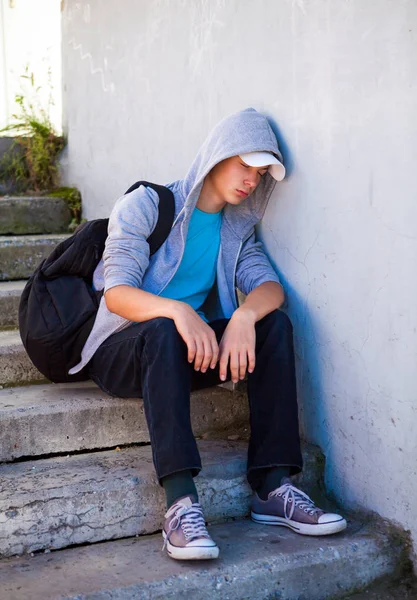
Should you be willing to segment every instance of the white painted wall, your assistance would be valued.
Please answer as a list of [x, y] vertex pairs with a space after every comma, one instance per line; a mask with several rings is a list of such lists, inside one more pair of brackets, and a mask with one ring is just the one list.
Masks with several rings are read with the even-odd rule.
[[[0, 0], [0, 129], [10, 123], [12, 114], [16, 112], [15, 95], [22, 93], [36, 103], [39, 99], [39, 106], [45, 110], [49, 110], [51, 121], [58, 132], [62, 132], [61, 37], [61, 25], [60, 0]], [[22, 78], [27, 64], [29, 72], [34, 74], [36, 87], [40, 88], [37, 94], [29, 83]]]
[[277, 187], [260, 230], [268, 251], [287, 286], [290, 313], [295, 327], [300, 406], [304, 436], [321, 446], [327, 457], [327, 486], [344, 505], [372, 509], [410, 529], [417, 546], [417, 443], [417, 321], [416, 314], [417, 216], [417, 3], [413, 0], [257, 0], [124, 0], [123, 5], [94, 0], [88, 3], [66, 0], [63, 27], [64, 83], [69, 149], [64, 167], [67, 181], [78, 186], [83, 193], [85, 217], [107, 216], [116, 198], [136, 179], [143, 178], [165, 183], [183, 176], [210, 127], [228, 113], [251, 106], [269, 115], [279, 136], [290, 175]]

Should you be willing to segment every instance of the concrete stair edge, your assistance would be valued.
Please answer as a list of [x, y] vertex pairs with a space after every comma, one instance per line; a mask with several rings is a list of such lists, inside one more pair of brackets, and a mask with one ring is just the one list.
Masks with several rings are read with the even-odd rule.
[[[111, 397], [103, 392], [92, 382], [67, 384], [48, 384], [0, 389], [0, 462], [9, 462], [21, 457], [40, 456], [47, 454], [109, 448], [119, 445], [149, 443], [149, 436], [142, 400], [138, 398], [124, 399]], [[248, 426], [249, 418], [248, 402], [244, 394], [217, 387], [191, 392], [191, 410], [193, 431], [196, 436], [203, 436], [210, 432], [221, 431]]]
[[68, 233], [68, 227], [72, 218], [71, 212], [65, 199], [61, 197], [41, 196], [15, 196], [9, 195], [0, 198], [0, 235], [54, 234], [63, 233]]
[[[163, 491], [157, 480], [153, 465], [151, 447], [147, 445], [114, 450], [0, 465], [0, 556], [8, 556], [45, 549], [58, 549], [72, 545], [152, 533], [160, 529], [166, 507]], [[198, 441], [203, 467], [196, 483], [207, 521], [214, 522], [230, 518], [245, 517], [248, 513], [251, 492], [246, 480], [246, 466], [247, 444], [240, 442], [212, 441]], [[309, 494], [313, 494], [321, 474], [321, 467], [314, 450], [305, 454], [306, 470], [296, 480]]]
[[27, 280], [18, 280], [14, 281], [0, 282], [0, 330], [7, 329], [18, 328], [18, 310], [21, 294], [26, 284]]
[[45, 377], [39, 372], [30, 360], [22, 343], [18, 329], [17, 330], [0, 331], [0, 386], [11, 386], [15, 385], [46, 381]]
[[345, 598], [346, 594], [361, 589], [382, 577], [392, 576], [401, 568], [397, 558], [398, 548], [394, 547], [389, 532], [371, 524], [361, 528], [353, 523], [341, 534], [319, 538], [300, 536], [283, 528], [261, 526], [246, 520], [238, 522], [210, 526], [210, 533], [220, 546], [220, 558], [215, 561], [185, 562], [174, 561], [161, 551], [162, 540], [160, 534], [100, 543], [30, 557], [12, 558], [0, 562], [0, 577], [3, 582], [2, 600], [15, 600], [26, 597], [36, 600], [69, 599], [76, 600], [118, 600], [139, 599], [144, 600], [197, 598], [201, 600], [216, 598], [220, 600], [263, 600], [267, 598], [284, 598], [288, 600], [319, 600]]
[[0, 262], [1, 266], [0, 277], [0, 281], [8, 281], [25, 279], [30, 277], [41, 261], [49, 255], [57, 244], [68, 238], [70, 234], [47, 234], [43, 235], [0, 236]]

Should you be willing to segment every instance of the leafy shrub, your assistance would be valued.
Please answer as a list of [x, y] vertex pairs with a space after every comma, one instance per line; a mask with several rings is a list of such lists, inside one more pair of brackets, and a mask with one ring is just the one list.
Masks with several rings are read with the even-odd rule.
[[[18, 109], [16, 113], [12, 115], [13, 122], [1, 130], [0, 133], [13, 132], [16, 136], [10, 149], [5, 153], [0, 161], [0, 182], [7, 183], [18, 192], [41, 192], [49, 190], [55, 187], [58, 181], [58, 172], [57, 159], [65, 144], [65, 138], [57, 134], [50, 120], [49, 111], [40, 107], [39, 102], [35, 106], [35, 100], [31, 99], [33, 92], [37, 93], [40, 88], [35, 86], [34, 75], [28, 72], [28, 67], [26, 67], [25, 74], [20, 78], [29, 81], [31, 89], [28, 93], [16, 94], [15, 99]], [[50, 95], [48, 110], [52, 101]]]

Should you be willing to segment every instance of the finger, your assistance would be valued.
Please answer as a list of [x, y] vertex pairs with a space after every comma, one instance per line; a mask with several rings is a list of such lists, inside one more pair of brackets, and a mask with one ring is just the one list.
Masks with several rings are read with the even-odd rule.
[[215, 368], [219, 357], [219, 346], [217, 342], [217, 340], [214, 334], [211, 341], [212, 353], [212, 358], [210, 366], [211, 370]]
[[255, 362], [256, 362], [254, 349], [252, 348], [248, 350], [248, 372], [251, 373], [254, 371], [255, 367]]
[[237, 383], [237, 382], [239, 378], [239, 356], [237, 351], [233, 350], [230, 354], [230, 369], [233, 383]]
[[197, 347], [194, 366], [195, 370], [199, 371], [203, 360], [204, 358], [204, 346], [202, 341], [199, 337], [196, 341], [196, 347]]
[[225, 381], [227, 377], [227, 371], [229, 360], [229, 353], [225, 351], [223, 351], [220, 356], [219, 369], [219, 374], [221, 381]]
[[201, 367], [201, 372], [205, 373], [210, 363], [211, 363], [212, 357], [213, 352], [210, 339], [209, 337], [205, 337], [203, 340], [204, 350], [204, 358]]
[[192, 337], [191, 339], [187, 341], [188, 355], [188, 359], [189, 363], [193, 363], [196, 353], [197, 349], [195, 341]]
[[247, 351], [245, 350], [246, 351], [241, 351], [239, 354], [239, 376], [240, 380], [243, 380], [246, 374], [247, 362]]
[[219, 359], [219, 345], [218, 347], [217, 342], [216, 340], [214, 345], [212, 344], [213, 351], [213, 355], [211, 361], [210, 367], [211, 369], [215, 369], [217, 364], [217, 362]]

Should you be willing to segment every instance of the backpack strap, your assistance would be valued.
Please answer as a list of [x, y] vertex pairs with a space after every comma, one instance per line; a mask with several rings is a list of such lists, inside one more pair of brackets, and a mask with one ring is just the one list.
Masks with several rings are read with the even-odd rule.
[[155, 228], [149, 237], [148, 242], [150, 246], [150, 253], [151, 255], [155, 253], [165, 241], [169, 234], [174, 221], [175, 207], [175, 202], [173, 192], [166, 187], [146, 181], [138, 181], [129, 188], [124, 194], [128, 194], [142, 185], [154, 189], [157, 193], [159, 197], [159, 202], [158, 219]]
[[[44, 277], [51, 279], [64, 275], [74, 275], [84, 278], [91, 284], [94, 271], [103, 254], [108, 231], [109, 218], [104, 219], [97, 219], [80, 224], [76, 229], [71, 237], [58, 244], [47, 258], [38, 267]], [[154, 254], [164, 242], [168, 236], [174, 220], [175, 202], [173, 194], [167, 187], [143, 181], [133, 185], [126, 193], [135, 189], [141, 185], [146, 185], [153, 188], [159, 194], [158, 219], [155, 229], [147, 239], [150, 246], [150, 254]]]

